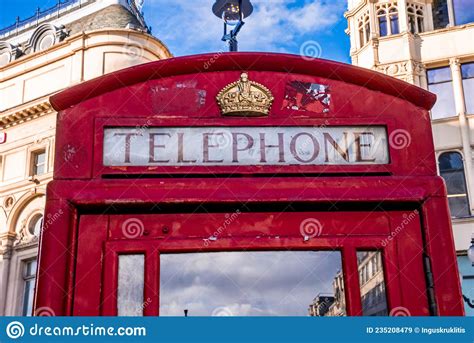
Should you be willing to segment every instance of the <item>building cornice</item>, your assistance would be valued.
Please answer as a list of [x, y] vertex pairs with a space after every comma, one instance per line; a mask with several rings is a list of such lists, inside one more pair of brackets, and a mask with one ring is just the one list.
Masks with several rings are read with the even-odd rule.
[[375, 0], [362, 0], [357, 6], [350, 10], [348, 10], [344, 13], [344, 17], [347, 19], [349, 17], [353, 16], [358, 12], [364, 7], [370, 3], [373, 2], [375, 2]]
[[0, 129], [5, 129], [9, 127], [17, 125], [24, 122], [50, 113], [54, 111], [48, 101], [44, 101], [33, 105], [29, 105], [25, 107], [11, 111], [0, 112]]
[[61, 49], [78, 41], [91, 38], [95, 36], [104, 35], [106, 38], [103, 43], [97, 43], [92, 46], [86, 46], [83, 41], [79, 48], [71, 50], [64, 54], [54, 59], [50, 59], [42, 64], [33, 66], [27, 70], [22, 70], [21, 72], [4, 78], [0, 77], [0, 83], [8, 80], [20, 75], [24, 74], [29, 71], [35, 70], [43, 66], [68, 57], [74, 55], [77, 51], [90, 49], [90, 48], [99, 46], [116, 45], [130, 45], [120, 41], [115, 42], [110, 40], [110, 34], [124, 34], [128, 36], [136, 36], [149, 41], [153, 41], [159, 45], [165, 56], [158, 56], [155, 51], [148, 49], [145, 50], [156, 56], [162, 58], [172, 58], [173, 56], [169, 50], [163, 42], [157, 38], [149, 34], [130, 29], [107, 28], [90, 31], [84, 31], [76, 34], [65, 39], [61, 42], [44, 51], [40, 51], [23, 56], [16, 60], [15, 60], [0, 68], [0, 75], [9, 69], [38, 58], [40, 56], [46, 55]]

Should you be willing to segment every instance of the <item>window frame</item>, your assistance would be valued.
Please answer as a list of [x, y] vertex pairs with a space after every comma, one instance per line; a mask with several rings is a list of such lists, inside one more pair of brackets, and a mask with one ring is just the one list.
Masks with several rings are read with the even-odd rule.
[[[442, 177], [446, 184], [447, 198], [460, 197], [464, 197], [466, 200], [468, 213], [464, 216], [454, 216], [450, 213], [452, 219], [457, 219], [468, 218], [472, 217], [472, 213], [470, 205], [470, 197], [468, 185], [466, 177], [466, 171], [465, 160], [464, 156], [462, 152], [458, 150], [447, 150], [449, 151], [444, 151], [438, 154], [437, 158], [437, 162], [438, 174]], [[450, 170], [451, 171], [462, 171], [463, 176], [464, 186], [466, 193], [460, 194], [462, 193], [456, 194], [449, 194], [448, 183], [446, 179], [442, 176], [442, 172], [440, 164], [440, 160], [442, 156], [447, 154], [456, 154], [460, 156], [462, 164], [462, 169]], [[446, 173], [450, 171], [445, 171]], [[451, 212], [451, 207], [449, 211]]]
[[474, 99], [474, 94], [470, 95], [466, 94], [465, 80], [472, 80], [473, 84], [474, 82], [474, 75], [469, 77], [465, 77], [463, 71], [463, 66], [468, 65], [472, 65], [474, 68], [474, 61], [467, 61], [463, 63], [461, 63], [461, 76], [464, 100], [464, 106], [466, 114], [471, 115], [469, 114], [474, 114], [474, 100], [472, 103], [472, 109], [469, 109], [467, 100], [469, 96], [473, 97]]
[[[46, 147], [41, 147], [30, 151], [29, 166], [29, 176], [32, 177], [37, 176], [41, 176], [48, 173], [48, 160], [47, 151]], [[44, 154], [44, 162], [41, 163], [37, 163], [37, 159], [39, 155], [41, 155]], [[38, 173], [38, 165], [44, 166], [43, 167], [43, 171], [42, 173]]]
[[[443, 116], [439, 118], [433, 118], [433, 107], [430, 112], [431, 120], [443, 120], [450, 119], [458, 117], [458, 113], [456, 108], [455, 97], [455, 92], [453, 78], [453, 73], [450, 65], [447, 66], [440, 66], [436, 67], [426, 68], [426, 74], [427, 90], [434, 93], [433, 90], [430, 90], [430, 86], [434, 85], [438, 85], [448, 83], [452, 84], [451, 85], [451, 92], [453, 108], [452, 108], [454, 111], [452, 115], [444, 116]], [[438, 70], [442, 70], [440, 69], [445, 69], [449, 70], [450, 80], [448, 81], [442, 81], [438, 82], [430, 83], [429, 78], [429, 72], [431, 71]]]
[[[28, 285], [33, 288], [33, 298], [34, 296], [34, 292], [36, 280], [37, 273], [38, 261], [36, 257], [31, 259], [26, 259], [21, 262], [22, 266], [22, 276], [23, 286], [22, 301], [21, 310], [22, 316], [31, 316], [34, 314], [26, 312], [28, 304], [30, 293], [30, 288], [27, 288]], [[35, 263], [36, 267], [29, 275], [28, 273], [28, 266], [33, 263]], [[34, 299], [31, 299], [32, 304]]]

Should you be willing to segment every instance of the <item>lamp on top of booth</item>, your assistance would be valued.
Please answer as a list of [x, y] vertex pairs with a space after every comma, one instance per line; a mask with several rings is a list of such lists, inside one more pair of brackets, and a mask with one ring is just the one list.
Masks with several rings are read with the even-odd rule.
[[[221, 40], [229, 42], [229, 51], [233, 52], [238, 50], [237, 35], [244, 24], [243, 19], [249, 16], [253, 11], [253, 6], [249, 0], [216, 0], [212, 8], [213, 13], [224, 21], [224, 34]], [[228, 32], [228, 27], [233, 27], [233, 29]]]

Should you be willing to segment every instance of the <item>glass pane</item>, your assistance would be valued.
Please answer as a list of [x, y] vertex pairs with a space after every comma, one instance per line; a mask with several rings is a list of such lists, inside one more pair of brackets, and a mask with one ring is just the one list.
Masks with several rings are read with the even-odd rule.
[[45, 162], [45, 153], [43, 152], [39, 153], [37, 153], [36, 156], [36, 164], [41, 164]]
[[358, 251], [357, 253], [360, 287], [363, 314], [363, 316], [387, 316], [388, 312], [386, 299], [384, 275], [383, 269], [381, 251]]
[[183, 316], [186, 309], [189, 316], [306, 316], [310, 315], [331, 316], [345, 315], [345, 301], [343, 279], [341, 269], [341, 256], [339, 252], [311, 252], [272, 251], [274, 252], [227, 252], [178, 254], [160, 255], [160, 264], [161, 282], [160, 289], [160, 316]]
[[451, 212], [451, 216], [457, 218], [461, 218], [470, 216], [470, 212], [468, 200], [467, 196], [462, 196], [464, 197], [452, 197], [448, 198], [450, 211]]
[[466, 63], [461, 66], [462, 74], [463, 79], [470, 78], [474, 78], [474, 63]]
[[441, 175], [444, 179], [446, 183], [448, 195], [466, 194], [467, 192], [465, 180], [464, 171], [462, 170], [460, 171], [442, 172], [440, 173]]
[[449, 67], [442, 67], [444, 68], [429, 69], [427, 72], [428, 81], [429, 85], [437, 83], [452, 81], [451, 71]]
[[447, 152], [449, 153], [444, 153], [440, 155], [439, 160], [439, 166], [441, 173], [454, 170], [464, 170], [463, 161], [461, 154], [457, 152]]
[[391, 27], [391, 33], [394, 34], [398, 34], [399, 32], [399, 26], [398, 19], [398, 15], [394, 14], [393, 13], [390, 17]]
[[437, 119], [451, 117], [456, 116], [456, 112], [453, 92], [452, 81], [444, 83], [429, 85], [429, 91], [435, 93], [437, 96], [437, 101], [435, 105], [432, 110], [432, 119]]
[[35, 275], [36, 274], [37, 264], [37, 260], [33, 260], [26, 263], [26, 270], [25, 277], [30, 277]]
[[471, 79], [464, 79], [463, 81], [463, 85], [465, 101], [467, 114], [474, 114], [474, 78], [469, 78]]
[[118, 287], [117, 307], [119, 316], [143, 316], [144, 296], [144, 275], [145, 271], [144, 264], [144, 254], [138, 254], [136, 255], [120, 255], [119, 258]]
[[455, 15], [456, 25], [460, 25], [474, 22], [474, 15], [473, 4], [472, 0], [453, 0], [454, 11]]
[[437, 29], [444, 28], [448, 26], [449, 24], [449, 16], [448, 11], [447, 0], [434, 0], [432, 6], [433, 14], [434, 28]]
[[33, 301], [34, 292], [35, 278], [25, 281], [25, 287], [23, 303], [23, 310], [22, 315], [25, 316], [30, 316], [32, 315], [32, 311]]
[[388, 32], [387, 27], [387, 21], [385, 16], [381, 16], [383, 17], [379, 17], [379, 26], [380, 36], [387, 36]]

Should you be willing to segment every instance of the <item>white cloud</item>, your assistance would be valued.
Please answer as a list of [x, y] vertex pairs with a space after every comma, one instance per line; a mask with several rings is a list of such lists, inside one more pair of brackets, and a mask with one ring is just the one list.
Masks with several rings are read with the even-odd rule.
[[[339, 21], [345, 8], [345, 1], [307, 0], [254, 0], [254, 13], [245, 20], [246, 24], [239, 35], [239, 51], [278, 51], [283, 52], [289, 49], [298, 51], [297, 46], [302, 43], [301, 39], [318, 40], [317, 35], [324, 32]], [[149, 24], [153, 26], [153, 33], [167, 44], [175, 55], [179, 55], [212, 51], [225, 50], [226, 46], [220, 40], [223, 29], [222, 21], [215, 17], [212, 13], [211, 8], [214, 0], [146, 0], [145, 5], [145, 15]]]

